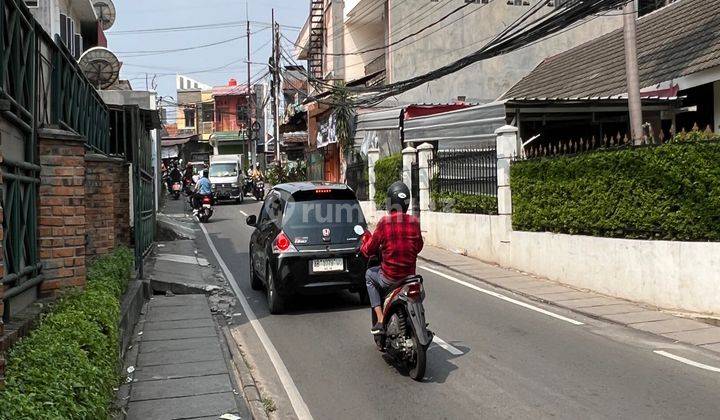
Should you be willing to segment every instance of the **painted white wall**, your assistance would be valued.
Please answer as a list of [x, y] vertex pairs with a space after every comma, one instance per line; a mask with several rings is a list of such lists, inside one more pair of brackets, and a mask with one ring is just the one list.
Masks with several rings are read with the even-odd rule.
[[484, 261], [530, 273], [579, 288], [584, 288], [620, 298], [641, 302], [662, 308], [718, 315], [720, 311], [720, 243], [633, 240], [547, 233], [510, 231], [510, 241], [503, 241], [503, 236], [508, 228], [503, 216], [427, 212], [422, 214], [421, 222], [427, 244], [466, 254]]
[[[474, 64], [458, 72], [422, 85], [398, 96], [400, 103], [413, 103], [454, 101], [458, 96], [465, 95], [470, 102], [491, 102], [500, 96], [538, 65], [542, 60], [609, 32], [622, 26], [622, 16], [616, 13], [609, 16], [594, 19], [573, 29], [514, 52]], [[477, 50], [493, 36], [528, 10], [528, 6], [509, 5], [506, 1], [497, 0], [488, 4], [476, 3], [463, 10], [464, 18], [452, 24], [444, 23], [429, 31], [429, 35], [390, 48], [388, 63], [389, 82], [395, 82], [408, 79], [441, 67]], [[391, 42], [400, 39], [439, 19], [457, 7], [461, 1], [432, 2], [428, 0], [391, 0], [390, 22]], [[546, 7], [548, 13], [553, 9]], [[449, 21], [456, 20], [454, 15]], [[533, 4], [541, 0], [532, 0]]]

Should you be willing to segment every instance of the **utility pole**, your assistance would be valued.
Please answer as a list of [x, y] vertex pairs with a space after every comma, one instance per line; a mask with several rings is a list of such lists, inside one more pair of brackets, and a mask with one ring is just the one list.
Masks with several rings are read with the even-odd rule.
[[643, 140], [642, 115], [637, 48], [636, 23], [636, 15], [635, 0], [628, 2], [623, 8], [626, 75], [631, 134], [632, 140], [635, 145], [641, 144]]
[[275, 161], [279, 164], [281, 160], [279, 124], [280, 82], [280, 68], [279, 27], [276, 22], [274, 9], [272, 9], [272, 18], [273, 44], [271, 64], [272, 80], [272, 91], [273, 107], [272, 109], [274, 125], [273, 130], [273, 134], [275, 145]]
[[247, 40], [247, 115], [247, 125], [246, 129], [247, 137], [246, 141], [250, 146], [251, 150], [250, 151], [251, 167], [254, 167], [255, 163], [257, 160], [257, 147], [255, 143], [252, 128], [252, 112], [251, 102], [252, 98], [251, 75], [251, 34], [249, 16], [249, 8], [248, 3], [246, 0]]

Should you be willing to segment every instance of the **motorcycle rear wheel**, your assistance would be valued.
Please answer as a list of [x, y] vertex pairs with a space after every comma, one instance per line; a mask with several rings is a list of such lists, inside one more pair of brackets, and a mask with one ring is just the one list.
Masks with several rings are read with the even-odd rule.
[[416, 381], [422, 381], [425, 375], [426, 367], [426, 347], [420, 344], [414, 328], [410, 327], [414, 350], [414, 361], [408, 361], [408, 373], [411, 378]]

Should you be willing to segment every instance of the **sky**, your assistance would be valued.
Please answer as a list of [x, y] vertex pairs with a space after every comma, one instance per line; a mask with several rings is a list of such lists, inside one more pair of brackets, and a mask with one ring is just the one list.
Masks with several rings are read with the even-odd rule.
[[[164, 97], [176, 97], [175, 72], [180, 74], [213, 69], [213, 71], [187, 75], [197, 81], [211, 85], [225, 85], [231, 77], [242, 83], [247, 83], [247, 66], [244, 62], [247, 53], [245, 0], [115, 0], [117, 18], [114, 25], [106, 33], [110, 50], [115, 52], [122, 63], [121, 78], [130, 80], [134, 89], [138, 90], [146, 88], [146, 72], [150, 81], [155, 77], [158, 94]], [[307, 18], [309, 11], [309, 0], [248, 0], [249, 21], [271, 23], [271, 10], [275, 7], [276, 21], [282, 25], [301, 27]], [[269, 25], [251, 24], [251, 49], [253, 62], [266, 63], [271, 53], [271, 32]], [[200, 25], [217, 24], [242, 21], [242, 23], [200, 30], [186, 30], [169, 32], [133, 33], [118, 33], [114, 32]], [[159, 54], [156, 50], [168, 50], [200, 46], [228, 40], [240, 36], [244, 37], [223, 44], [190, 50]], [[290, 39], [295, 40], [299, 30], [281, 28], [281, 32]], [[261, 75], [268, 66], [252, 65], [251, 75]]]

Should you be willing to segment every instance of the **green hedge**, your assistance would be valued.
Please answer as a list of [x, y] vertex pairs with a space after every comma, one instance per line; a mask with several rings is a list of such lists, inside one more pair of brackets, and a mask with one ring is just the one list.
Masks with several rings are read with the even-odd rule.
[[374, 200], [378, 208], [385, 208], [386, 204], [386, 194], [388, 189], [394, 182], [402, 180], [402, 154], [396, 154], [380, 159], [376, 162], [375, 169], [375, 187], [376, 191]]
[[694, 141], [692, 136], [683, 135], [662, 146], [646, 147], [592, 152], [570, 157], [545, 158], [516, 162], [511, 166], [511, 183], [513, 198], [513, 225], [516, 230], [540, 231], [613, 237], [700, 241], [720, 241], [720, 143], [716, 137], [711, 141]]
[[454, 213], [487, 214], [493, 215], [497, 214], [498, 210], [497, 197], [484, 195], [474, 195], [459, 193], [446, 193], [432, 192], [432, 200], [435, 211]]
[[85, 291], [72, 291], [58, 302], [33, 331], [10, 351], [6, 372], [6, 387], [0, 394], [0, 419], [100, 419], [107, 418], [114, 395], [113, 388], [119, 384], [119, 339], [120, 297], [126, 288], [133, 264], [132, 251], [122, 247], [109, 256], [100, 258], [89, 267]]

